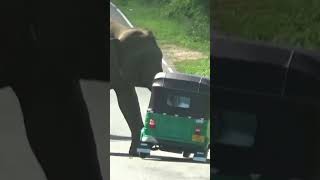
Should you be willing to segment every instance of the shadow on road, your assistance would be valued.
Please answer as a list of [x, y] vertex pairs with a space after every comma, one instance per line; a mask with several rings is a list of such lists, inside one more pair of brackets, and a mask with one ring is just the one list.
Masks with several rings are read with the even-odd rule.
[[[155, 161], [162, 161], [173, 162], [190, 163], [195, 163], [206, 164], [210, 164], [210, 160], [206, 160], [208, 161], [204, 163], [200, 162], [193, 161], [192, 158], [180, 158], [172, 157], [156, 156], [152, 155], [151, 157], [143, 159], [146, 161], [150, 161], [148, 160]], [[138, 158], [140, 157], [135, 157], [128, 155], [130, 154], [124, 153], [120, 153], [110, 152], [110, 156], [127, 157], [131, 158], [130, 159], [134, 158]]]
[[131, 137], [125, 136], [111, 135], [110, 136], [110, 140], [114, 140], [125, 141], [131, 141]]

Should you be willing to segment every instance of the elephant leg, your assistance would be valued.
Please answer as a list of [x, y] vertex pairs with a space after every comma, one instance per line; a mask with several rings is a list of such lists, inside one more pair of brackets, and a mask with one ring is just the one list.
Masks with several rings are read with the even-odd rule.
[[15, 92], [19, 100], [23, 114], [28, 140], [35, 155], [41, 165], [48, 180], [57, 180], [86, 179], [102, 180], [93, 133], [91, 126], [87, 109], [81, 91], [79, 82], [70, 81], [58, 82], [58, 80], [47, 82], [43, 80], [35, 82], [29, 79], [24, 82], [12, 85]]
[[143, 127], [143, 124], [138, 99], [134, 86], [131, 85], [127, 83], [123, 83], [123, 84], [116, 87], [114, 89], [117, 95], [119, 107], [131, 131], [132, 136], [132, 140], [131, 145], [129, 152], [130, 155], [137, 155], [136, 149], [139, 143], [140, 136], [140, 132]]

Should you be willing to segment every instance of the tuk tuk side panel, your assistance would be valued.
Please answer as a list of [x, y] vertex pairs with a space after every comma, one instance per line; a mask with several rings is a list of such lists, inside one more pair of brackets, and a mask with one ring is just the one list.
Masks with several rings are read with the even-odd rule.
[[[209, 120], [202, 120], [202, 124], [200, 120], [183, 117], [177, 117], [169, 115], [165, 115], [156, 113], [149, 113], [148, 111], [145, 121], [145, 126], [142, 131], [143, 135], [151, 136], [157, 139], [172, 141], [190, 144], [198, 146], [208, 146], [210, 139], [210, 125]], [[153, 119], [156, 123], [156, 128], [149, 128], [150, 119]], [[198, 136], [195, 133], [195, 128], [200, 128], [201, 132]]]

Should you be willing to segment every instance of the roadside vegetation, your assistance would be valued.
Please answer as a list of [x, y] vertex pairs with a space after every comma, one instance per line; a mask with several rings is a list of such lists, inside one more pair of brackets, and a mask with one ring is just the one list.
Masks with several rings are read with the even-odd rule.
[[320, 47], [320, 13], [319, 9], [320, 5], [320, 0], [259, 0], [213, 0], [211, 6], [214, 9], [212, 15], [213, 15], [211, 24], [216, 31], [221, 33], [234, 35], [246, 39], [266, 41], [287, 46], [296, 46], [311, 49], [316, 49]]
[[162, 49], [164, 54], [175, 66], [176, 70], [181, 72], [200, 75], [210, 77], [210, 31], [209, 0], [187, 0], [183, 1], [179, 0], [112, 0], [124, 13], [135, 26], [148, 29], [153, 31]]

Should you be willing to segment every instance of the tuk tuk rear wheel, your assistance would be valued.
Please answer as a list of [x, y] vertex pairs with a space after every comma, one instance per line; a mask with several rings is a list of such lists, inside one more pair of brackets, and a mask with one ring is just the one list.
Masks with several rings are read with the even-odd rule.
[[208, 150], [199, 150], [201, 151], [196, 151], [194, 154], [193, 160], [195, 161], [202, 162], [206, 162], [207, 160]]
[[139, 155], [140, 158], [146, 158], [150, 156], [150, 153], [144, 153], [140, 152]]
[[184, 159], [185, 158], [189, 158], [191, 154], [192, 153], [184, 151], [183, 154]]

